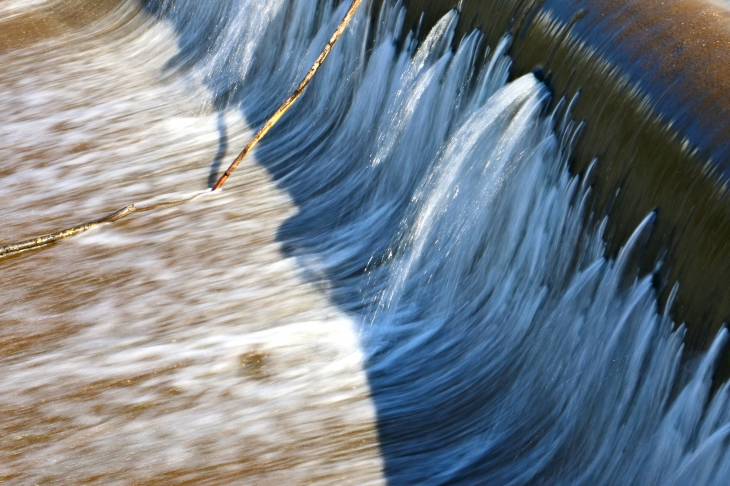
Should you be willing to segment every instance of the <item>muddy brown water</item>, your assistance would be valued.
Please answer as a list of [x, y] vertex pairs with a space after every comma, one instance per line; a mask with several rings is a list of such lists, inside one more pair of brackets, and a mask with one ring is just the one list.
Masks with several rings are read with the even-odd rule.
[[[92, 231], [39, 251], [25, 253], [2, 260], [0, 322], [0, 484], [379, 484], [383, 481], [372, 407], [355, 330], [349, 319], [329, 304], [325, 284], [303, 283], [296, 262], [284, 258], [275, 239], [278, 226], [296, 209], [252, 158], [246, 160], [222, 194], [206, 197], [182, 207], [136, 215], [112, 227]], [[0, 202], [0, 239], [4, 243], [95, 219], [122, 206], [167, 194], [188, 194], [205, 189], [213, 160], [231, 158], [251, 134], [238, 113], [212, 113], [203, 91], [188, 79], [163, 71], [164, 64], [177, 50], [174, 31], [143, 16], [136, 2], [44, 2], [19, 10], [0, 24]]]

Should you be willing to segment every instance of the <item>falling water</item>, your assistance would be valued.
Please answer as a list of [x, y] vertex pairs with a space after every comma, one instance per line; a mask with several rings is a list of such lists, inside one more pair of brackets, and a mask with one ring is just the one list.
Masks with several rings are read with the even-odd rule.
[[[261, 484], [391, 482], [395, 484], [671, 484], [724, 485], [730, 474], [730, 387], [711, 392], [713, 366], [728, 336], [721, 330], [708, 354], [682, 362], [684, 328], [670, 321], [671, 303], [659, 310], [651, 275], [639, 275], [635, 263], [656, 216], [649, 213], [616, 258], [607, 258], [602, 236], [606, 223], [590, 213], [590, 174], [575, 177], [566, 166], [581, 126], [572, 120], [569, 99], [548, 112], [549, 89], [532, 74], [509, 82], [509, 36], [486, 52], [478, 31], [453, 43], [458, 12], [449, 12], [420, 44], [413, 35], [399, 44], [405, 10], [400, 3], [387, 2], [378, 14], [362, 9], [305, 94], [221, 193], [48, 248], [3, 261], [1, 410], [0, 477], [19, 482], [195, 482]], [[348, 7], [349, 2], [221, 0], [217, 2], [148, 1], [141, 7], [130, 0], [75, 34], [2, 53], [0, 139], [4, 238], [41, 233], [153, 196], [202, 190], [304, 75]], [[14, 2], [14, 8], [30, 16], [37, 6]]]

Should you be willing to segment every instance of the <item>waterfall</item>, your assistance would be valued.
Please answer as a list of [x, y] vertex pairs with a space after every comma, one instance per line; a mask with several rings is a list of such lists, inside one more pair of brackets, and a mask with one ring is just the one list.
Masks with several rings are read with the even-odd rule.
[[[144, 340], [159, 318], [154, 292], [134, 294], [144, 308], [129, 315], [146, 323], [110, 339], [100, 309], [109, 305], [114, 323], [134, 304], [103, 300], [84, 309], [93, 325], [74, 337], [86, 342], [37, 359], [37, 368], [13, 368], [0, 383], [8, 390], [24, 390], [18, 380], [36, 381], [57, 372], [71, 380], [80, 373], [67, 367], [100, 366], [113, 376], [150, 358], [167, 367], [184, 362], [169, 384], [194, 403], [177, 418], [232, 438], [211, 440], [211, 454], [197, 463], [192, 448], [178, 452], [200, 468], [220, 454], [223, 464], [235, 464], [237, 441], [258, 440], [277, 428], [264, 417], [282, 407], [295, 417], [287, 427], [298, 429], [317, 417], [296, 413], [292, 390], [333, 390], [318, 403], [349, 399], [353, 416], [320, 431], [323, 436], [357, 430], [378, 446], [367, 450], [361, 484], [382, 473], [390, 484], [725, 485], [730, 474], [730, 385], [712, 389], [713, 367], [729, 336], [723, 328], [707, 352], [682, 362], [684, 327], [671, 319], [672, 298], [660, 309], [652, 276], [639, 273], [636, 262], [657, 215], [649, 213], [615, 257], [604, 246], [606, 221], [591, 213], [591, 174], [573, 175], [567, 165], [582, 125], [572, 117], [571, 100], [553, 100], [548, 86], [532, 73], [510, 81], [509, 34], [497, 46], [486, 46], [478, 30], [454, 40], [459, 13], [453, 9], [419, 42], [414, 32], [401, 42], [405, 10], [402, 2], [388, 1], [374, 15], [372, 3], [365, 4], [301, 99], [254, 152], [256, 165], [233, 175], [238, 185], [184, 213], [182, 222], [172, 215], [157, 222], [167, 228], [137, 266], [155, 265], [159, 280], [188, 280], [178, 311], [193, 312], [196, 329], [185, 327], [181, 344]], [[179, 114], [172, 120], [184, 135], [198, 131], [201, 140], [220, 135], [222, 155], [236, 150], [245, 137], [227, 134], [257, 128], [302, 79], [350, 4], [329, 0], [219, 0], [215, 2], [148, 0], [134, 18], [153, 17], [131, 32], [160, 32], [161, 42], [177, 42], [147, 62], [170, 79], [155, 96], [174, 91], [178, 102], [193, 104], [197, 119]], [[272, 215], [271, 242], [266, 251], [235, 263], [211, 256], [198, 271], [167, 270], [156, 252], [187, 252], [184, 259], [216, 253], [219, 240], [197, 240], [226, 222], [226, 216], [208, 217], [221, 206], [229, 208], [225, 255], [245, 254], [253, 227]], [[72, 245], [134, 248], [148, 243], [118, 227], [107, 234], [97, 233], [53, 250], [56, 260]], [[280, 277], [261, 269], [259, 259], [280, 259], [286, 275], [317, 297], [268, 296]], [[266, 176], [290, 199], [296, 210], [248, 216], [265, 198]], [[174, 160], [139, 180], [125, 195], [175, 184]], [[124, 440], [164, 445], [164, 432], [185, 444], [191, 440], [170, 423], [142, 416], [137, 423], [156, 425], [162, 434], [154, 439], [127, 433]], [[183, 166], [187, 189], [200, 188], [220, 170], [221, 155], [204, 167]], [[273, 328], [275, 309], [301, 305], [314, 298], [305, 320]], [[264, 380], [262, 385], [235, 385], [233, 375], [214, 381], [202, 377], [227, 367], [244, 367], [244, 381]], [[303, 482], [311, 471], [304, 460], [287, 481], [285, 461], [268, 480]], [[286, 359], [267, 371], [263, 364], [282, 342], [291, 342]], [[254, 329], [241, 324], [258, 303], [267, 310]], [[158, 128], [144, 135], [193, 145]], [[256, 393], [255, 407], [224, 398]], [[95, 349], [108, 349], [108, 358], [83, 361]], [[137, 158], [119, 178], [140, 170], [146, 162]], [[306, 374], [296, 362], [320, 354]], [[343, 438], [342, 455], [363, 451]], [[230, 303], [226, 311], [206, 319], [206, 310]], [[339, 484], [321, 470], [309, 479]], [[288, 441], [273, 434], [269, 451]], [[321, 354], [310, 338], [331, 343]], [[262, 417], [227, 422], [241, 413]], [[243, 473], [243, 483], [265, 479]], [[211, 389], [221, 398], [203, 400]], [[253, 291], [246, 305], [236, 300]], [[266, 375], [290, 377], [281, 383]]]

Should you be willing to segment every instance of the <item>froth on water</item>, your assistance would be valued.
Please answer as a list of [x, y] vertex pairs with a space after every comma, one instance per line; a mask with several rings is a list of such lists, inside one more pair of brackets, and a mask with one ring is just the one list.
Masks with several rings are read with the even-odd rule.
[[[452, 43], [458, 14], [450, 11], [420, 45], [411, 36], [399, 47], [404, 11], [401, 3], [387, 2], [376, 18], [363, 8], [304, 96], [221, 193], [4, 262], [3, 406], [9, 413], [0, 450], [8, 459], [5, 474], [24, 480], [73, 478], [103, 482], [186, 480], [219, 483], [392, 482], [396, 484], [723, 484], [730, 473], [730, 392], [726, 385], [710, 396], [713, 364], [728, 335], [723, 329], [709, 353], [681, 367], [683, 328], [671, 322], [668, 309], [658, 309], [650, 276], [636, 275], [635, 258], [656, 217], [649, 213], [615, 260], [606, 258], [602, 235], [606, 221], [595, 221], [587, 204], [591, 184], [566, 170], [580, 126], [571, 121], [570, 99], [548, 113], [549, 90], [531, 74], [509, 83], [509, 37], [485, 52], [479, 32]], [[242, 143], [305, 74], [349, 4], [310, 0], [183, 2], [150, 0], [120, 23], [126, 4], [108, 18], [103, 36], [86, 28], [78, 41], [48, 42], [4, 54], [2, 148], [3, 172], [4, 227], [9, 234], [33, 233], [158, 194], [202, 190]]]
[[[289, 197], [275, 187], [265, 170], [249, 159], [222, 193], [178, 208], [144, 214], [45, 249], [2, 260], [0, 327], [0, 411], [0, 479], [12, 484], [56, 484], [209, 483], [213, 484], [380, 483], [382, 466], [375, 437], [373, 412], [353, 323], [312, 284], [304, 282], [294, 261], [283, 257], [275, 237], [278, 226], [296, 212]], [[176, 34], [169, 24], [154, 21], [130, 1], [89, 26], [2, 54], [0, 80], [0, 151], [2, 240], [6, 242], [67, 227], [103, 215], [122, 206], [163, 195], [194, 192], [207, 188], [209, 178], [251, 135], [238, 110], [217, 111], [193, 78], [165, 67], [180, 52]], [[31, 23], [39, 11], [28, 7], [20, 13]]]

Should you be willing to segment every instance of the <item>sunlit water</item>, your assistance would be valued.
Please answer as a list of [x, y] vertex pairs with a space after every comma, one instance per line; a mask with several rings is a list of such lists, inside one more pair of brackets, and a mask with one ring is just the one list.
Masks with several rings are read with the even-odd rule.
[[[296, 212], [289, 197], [273, 185], [265, 170], [249, 159], [224, 193], [178, 208], [147, 215], [64, 242], [46, 250], [2, 261], [0, 351], [3, 366], [0, 375], [0, 476], [11, 484], [78, 483], [118, 484], [179, 482], [227, 484], [378, 483], [382, 467], [375, 438], [374, 419], [353, 322], [327, 302], [325, 293], [304, 282], [295, 261], [282, 257], [275, 229]], [[238, 111], [213, 113], [206, 98], [196, 98], [186, 77], [164, 71], [165, 63], [178, 52], [175, 33], [167, 24], [149, 21], [133, 3], [126, 3], [111, 17], [71, 38], [54, 39], [3, 56], [0, 76], [2, 237], [6, 240], [50, 231], [97, 217], [126, 204], [166, 194], [206, 189], [211, 165], [233, 154], [251, 136]]]
[[0, 5], [0, 19], [6, 20], [14, 16], [24, 14], [34, 9], [50, 2], [52, 0], [4, 0]]
[[[634, 256], [654, 223], [650, 214], [615, 260], [605, 259], [601, 222], [586, 214], [590, 185], [566, 170], [577, 127], [571, 120], [568, 99], [547, 113], [548, 89], [531, 74], [508, 83], [507, 38], [481, 59], [479, 33], [450, 46], [458, 14], [448, 13], [420, 46], [410, 39], [398, 50], [403, 8], [388, 1], [378, 21], [371, 21], [365, 5], [304, 96], [222, 191], [175, 209], [142, 215], [41, 251], [3, 260], [0, 386], [0, 475], [22, 485], [39, 482], [269, 484], [392, 482], [396, 484], [672, 484], [725, 485], [730, 474], [730, 391], [726, 385], [709, 397], [714, 359], [728, 337], [722, 330], [708, 354], [680, 368], [683, 332], [657, 304], [650, 276], [636, 276]], [[142, 12], [132, 1], [72, 37], [49, 40], [2, 55], [0, 79], [2, 237], [8, 240], [58, 229], [155, 196], [204, 190], [265, 118], [303, 77], [350, 3], [304, 0], [185, 2], [149, 0]]]

